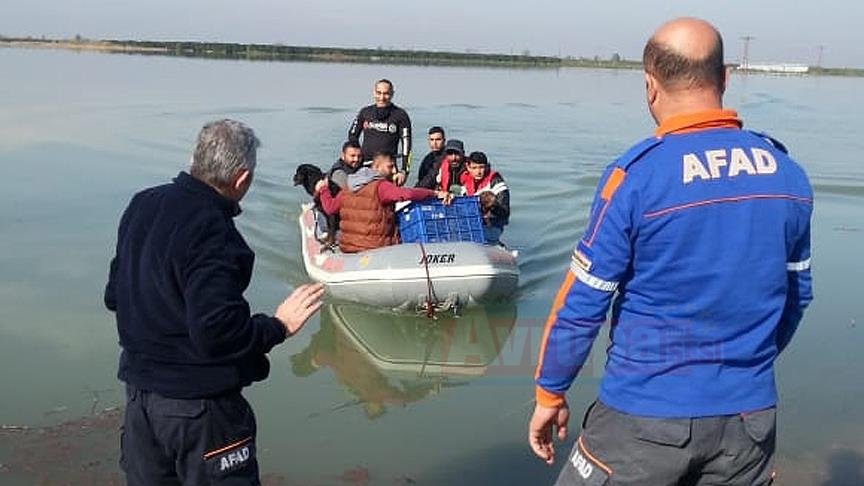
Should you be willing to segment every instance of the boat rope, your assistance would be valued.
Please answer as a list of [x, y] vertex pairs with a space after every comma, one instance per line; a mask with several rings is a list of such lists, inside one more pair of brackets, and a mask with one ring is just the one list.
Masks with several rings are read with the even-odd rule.
[[422, 261], [424, 265], [427, 283], [427, 298], [425, 304], [425, 311], [426, 317], [431, 318], [435, 317], [435, 307], [438, 302], [437, 296], [435, 293], [434, 286], [430, 274], [429, 265], [426, 250], [422, 242], [417, 242], [419, 243], [422, 255]]

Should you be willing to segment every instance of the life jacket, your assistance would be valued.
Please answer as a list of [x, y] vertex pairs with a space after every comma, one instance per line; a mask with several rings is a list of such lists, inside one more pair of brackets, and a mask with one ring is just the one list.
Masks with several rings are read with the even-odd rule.
[[463, 172], [460, 176], [460, 183], [465, 190], [465, 194], [469, 196], [474, 196], [480, 189], [491, 189], [491, 183], [493, 179], [498, 173], [493, 170], [489, 170], [485, 176], [477, 183], [468, 171]]
[[456, 183], [456, 180], [459, 180], [460, 176], [458, 174], [451, 182], [451, 173], [460, 174], [464, 169], [464, 159], [457, 168], [451, 169], [449, 161], [445, 158], [442, 158], [439, 169], [438, 179], [439, 181], [439, 185], [438, 189], [444, 191], [449, 191], [450, 185]]
[[382, 180], [375, 180], [363, 186], [356, 191], [344, 190], [340, 207], [340, 249], [346, 253], [353, 253], [395, 244], [398, 242], [395, 220], [395, 213], [393, 205], [382, 205], [378, 196], [378, 187]]

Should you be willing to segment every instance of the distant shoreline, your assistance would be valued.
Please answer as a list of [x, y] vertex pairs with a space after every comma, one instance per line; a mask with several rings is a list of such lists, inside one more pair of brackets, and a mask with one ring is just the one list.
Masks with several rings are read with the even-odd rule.
[[[57, 49], [121, 54], [216, 59], [282, 62], [318, 62], [439, 66], [488, 67], [537, 69], [579, 68], [641, 70], [641, 61], [626, 60], [617, 55], [609, 59], [536, 56], [526, 52], [522, 54], [503, 54], [443, 52], [436, 51], [290, 46], [278, 44], [252, 44], [175, 41], [95, 40], [79, 38], [71, 39], [48, 39], [0, 37], [0, 47], [32, 49]], [[806, 72], [793, 74], [799, 76], [818, 75], [864, 77], [864, 69], [850, 68], [828, 68], [809, 66]], [[749, 74], [783, 74], [778, 72], [766, 72], [742, 70], [737, 66], [731, 66], [738, 72]]]

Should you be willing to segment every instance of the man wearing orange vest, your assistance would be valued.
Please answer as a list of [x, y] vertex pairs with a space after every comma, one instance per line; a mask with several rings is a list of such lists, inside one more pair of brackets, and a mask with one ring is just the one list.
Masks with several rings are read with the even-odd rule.
[[421, 188], [406, 188], [397, 186], [392, 180], [395, 173], [395, 156], [388, 152], [377, 152], [373, 157], [372, 166], [362, 168], [348, 177], [349, 190], [342, 190], [334, 197], [327, 190], [320, 190], [327, 187], [326, 178], [316, 186], [324, 211], [328, 214], [340, 214], [340, 249], [346, 253], [354, 253], [399, 243], [395, 213], [395, 203], [402, 201], [417, 201], [438, 197], [448, 205], [453, 196], [448, 193]]

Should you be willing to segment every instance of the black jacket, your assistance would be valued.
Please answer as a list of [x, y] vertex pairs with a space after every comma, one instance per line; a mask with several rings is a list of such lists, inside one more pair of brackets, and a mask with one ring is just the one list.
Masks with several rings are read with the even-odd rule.
[[423, 159], [419, 167], [417, 179], [418, 183], [423, 180], [430, 171], [437, 171], [440, 166], [440, 162], [444, 155], [443, 149], [436, 152], [430, 151]]
[[[445, 162], [443, 157], [437, 160], [428, 171], [423, 178], [418, 180], [414, 187], [436, 190], [448, 190], [450, 189], [441, 187], [441, 177], [442, 173], [441, 166]], [[449, 172], [449, 185], [459, 185], [459, 177], [465, 168], [465, 161], [463, 160], [459, 165], [452, 167], [448, 165], [447, 169]]]
[[411, 121], [404, 109], [392, 104], [381, 109], [372, 104], [362, 108], [352, 122], [348, 132], [348, 141], [359, 141], [362, 133], [361, 148], [364, 162], [371, 160], [375, 152], [382, 151], [390, 151], [395, 157], [400, 140], [402, 144], [403, 165], [402, 170], [408, 173], [412, 142]]
[[330, 182], [330, 186], [331, 194], [335, 196], [341, 187], [345, 187], [348, 185], [347, 180], [348, 176], [358, 171], [363, 165], [359, 164], [355, 167], [350, 166], [340, 158], [333, 165], [328, 172], [327, 176]]
[[233, 218], [241, 212], [236, 203], [223, 197], [211, 187], [182, 171], [172, 183], [147, 189], [135, 195], [123, 215], [119, 227], [115, 259], [111, 262], [109, 279], [105, 293], [105, 306], [115, 312], [122, 353], [117, 377], [129, 384], [173, 398], [202, 398], [237, 390], [269, 375], [269, 364], [265, 355], [274, 346], [285, 340], [285, 328], [277, 319], [261, 314], [252, 315], [243, 294], [251, 278], [254, 255], [234, 225]]

